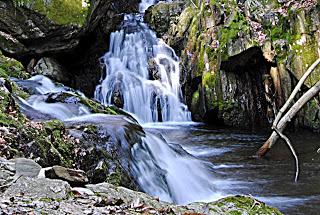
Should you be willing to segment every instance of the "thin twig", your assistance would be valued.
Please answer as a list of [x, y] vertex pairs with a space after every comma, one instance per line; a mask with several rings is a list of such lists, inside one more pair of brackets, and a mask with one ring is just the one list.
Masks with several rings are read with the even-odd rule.
[[190, 1], [194, 6], [194, 7], [198, 9], [198, 5], [197, 7], [196, 4], [191, 0]]
[[298, 158], [294, 149], [288, 137], [287, 137], [282, 133], [275, 127], [271, 128], [284, 140], [285, 140], [286, 144], [288, 145], [295, 159], [296, 165], [295, 182], [297, 182], [299, 173], [299, 163]]
[[4, 185], [0, 186], [0, 189], [11, 186], [11, 185], [17, 181], [22, 175], [21, 175], [17, 177], [16, 177], [10, 182]]

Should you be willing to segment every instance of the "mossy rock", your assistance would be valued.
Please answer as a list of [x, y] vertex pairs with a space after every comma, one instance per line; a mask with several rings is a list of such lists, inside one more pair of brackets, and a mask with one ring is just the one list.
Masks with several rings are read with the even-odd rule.
[[176, 2], [161, 2], [148, 8], [145, 14], [144, 18], [149, 25], [150, 25], [152, 29], [156, 30], [157, 33], [160, 37], [167, 33], [171, 25], [177, 21], [177, 18], [181, 13], [183, 9], [185, 4], [182, 2], [178, 1]]
[[130, 119], [134, 119], [131, 115], [124, 111], [112, 105], [108, 106], [102, 105], [102, 104], [98, 102], [80, 95], [77, 93], [62, 92], [58, 93], [51, 93], [46, 100], [46, 102], [51, 103], [59, 102], [63, 103], [72, 104], [81, 104], [85, 106], [93, 113], [100, 113], [114, 115], [124, 115], [130, 118]]
[[30, 77], [30, 76], [25, 70], [22, 64], [18, 61], [14, 59], [6, 57], [0, 52], [0, 77], [7, 78], [12, 78], [25, 79]]
[[50, 20], [57, 24], [64, 25], [69, 24], [82, 25], [85, 23], [89, 8], [89, 3], [83, 4], [84, 1], [80, 0], [52, 0], [48, 1], [44, 0], [14, 0], [15, 6], [20, 7], [26, 7], [46, 16]]
[[238, 196], [232, 196], [224, 198], [214, 202], [208, 203], [197, 203], [191, 204], [191, 208], [192, 207], [198, 210], [202, 210], [199, 208], [206, 208], [208, 214], [216, 215], [220, 214], [229, 215], [282, 215], [282, 213], [277, 209], [273, 207], [269, 206], [264, 203], [249, 196], [236, 195]]

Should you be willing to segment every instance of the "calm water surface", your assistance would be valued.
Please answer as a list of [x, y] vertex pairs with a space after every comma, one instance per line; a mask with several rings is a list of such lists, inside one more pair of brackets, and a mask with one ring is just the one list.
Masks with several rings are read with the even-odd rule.
[[199, 125], [169, 125], [165, 126], [161, 126], [154, 126], [147, 130], [160, 133], [171, 143], [179, 144], [187, 151], [191, 154], [199, 158], [210, 162], [210, 166], [216, 178], [212, 180], [217, 180], [217, 191], [224, 195], [237, 194], [242, 194], [251, 195], [265, 202], [278, 208], [286, 214], [320, 214], [320, 154], [316, 152], [320, 147], [320, 135], [307, 132], [299, 132], [289, 135], [300, 159], [300, 176], [297, 183], [294, 182], [294, 178], [295, 170], [294, 161], [285, 143], [279, 142], [274, 146], [265, 159], [255, 159], [251, 157], [266, 139], [269, 134], [254, 134], [242, 131], [211, 128]]

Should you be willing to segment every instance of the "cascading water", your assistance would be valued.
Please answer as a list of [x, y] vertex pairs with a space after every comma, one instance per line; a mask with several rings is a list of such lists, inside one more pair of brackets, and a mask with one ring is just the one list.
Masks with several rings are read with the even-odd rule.
[[[191, 121], [191, 115], [186, 105], [182, 103], [182, 95], [180, 87], [180, 79], [179, 60], [173, 49], [157, 38], [155, 33], [149, 29], [143, 21], [142, 15], [125, 15], [121, 30], [111, 33], [109, 51], [101, 58], [106, 71], [95, 91], [95, 98], [105, 105], [112, 104], [122, 107], [129, 112], [137, 116], [138, 120], [144, 123], [149, 122], [176, 122]], [[142, 142], [134, 145], [132, 149], [132, 173], [142, 190], [163, 200], [183, 204], [198, 201], [205, 201], [212, 200], [218, 197], [213, 181], [213, 175], [209, 173], [208, 166], [203, 162], [193, 157], [182, 149], [176, 150], [163, 139], [147, 132], [146, 136]], [[155, 4], [155, 0], [143, 0], [139, 7], [142, 14], [150, 5]]]
[[[132, 158], [123, 157], [129, 165], [128, 169], [139, 185], [142, 190], [165, 201], [185, 204], [196, 201], [207, 201], [215, 199], [220, 196], [216, 191], [216, 187], [214, 183], [214, 178], [207, 163], [197, 159], [185, 151], [178, 145], [168, 144], [161, 135], [155, 135], [146, 131], [143, 135], [136, 133], [142, 141], [133, 141], [123, 132], [119, 132], [123, 119], [103, 114], [91, 114], [88, 108], [76, 101], [62, 102], [53, 99], [49, 96], [66, 93], [86, 98], [83, 94], [65, 87], [57, 86], [49, 79], [43, 76], [36, 76], [20, 84], [31, 89], [33, 95], [27, 100], [20, 99], [21, 108], [26, 113], [31, 111], [33, 115], [37, 112], [43, 114], [40, 118], [45, 119], [44, 115], [50, 119], [55, 117], [68, 123], [76, 123], [89, 122], [103, 127], [107, 133], [113, 132], [114, 137]], [[110, 50], [102, 59], [106, 69], [105, 77], [97, 87], [95, 93], [95, 98], [104, 104], [118, 103], [126, 110], [136, 115], [141, 122], [163, 122], [172, 121], [176, 122], [191, 121], [191, 115], [186, 106], [182, 102], [182, 95], [179, 82], [179, 60], [172, 49], [156, 37], [155, 33], [148, 28], [142, 21], [142, 15], [126, 15], [121, 30], [110, 34]], [[148, 7], [156, 2], [153, 0], [145, 0], [140, 5], [140, 10], [143, 11]], [[148, 68], [151, 61], [156, 69], [152, 73]]]
[[209, 164], [197, 159], [189, 154], [179, 145], [175, 147], [170, 145], [163, 139], [147, 132], [146, 137], [143, 142], [134, 145], [132, 149], [133, 164], [132, 169], [138, 183], [145, 192], [158, 197], [164, 201], [172, 202], [180, 204], [187, 204], [193, 202], [216, 200], [222, 196], [217, 190], [213, 174], [209, 172]]
[[[142, 15], [134, 15], [130, 14], [125, 16], [121, 30], [111, 34], [109, 51], [103, 56], [102, 61], [105, 65], [106, 71], [105, 77], [97, 87], [95, 93], [95, 98], [105, 105], [114, 104], [121, 107], [127, 111], [136, 115], [140, 121], [144, 122], [191, 121], [191, 115], [186, 105], [181, 102], [182, 96], [179, 80], [180, 80], [179, 60], [173, 49], [157, 38], [155, 33], [149, 29], [147, 25], [142, 22]], [[140, 5], [140, 11], [144, 11], [149, 6], [155, 2], [151, 0], [143, 1]], [[150, 71], [147, 66], [153, 63], [154, 71]]]
[[[61, 120], [65, 120], [74, 117], [83, 115], [90, 114], [89, 109], [83, 105], [79, 104], [71, 103], [67, 104], [59, 102], [47, 102], [48, 98], [51, 93], [59, 93], [64, 92], [73, 95], [77, 94], [79, 96], [84, 96], [82, 93], [73, 91], [69, 88], [65, 87], [57, 86], [48, 78], [41, 75], [37, 75], [25, 81], [20, 81], [20, 85], [22, 85], [26, 88], [31, 88], [34, 94], [29, 97], [27, 101], [19, 97], [21, 109], [28, 115], [27, 112], [32, 112], [34, 113], [39, 112], [44, 115], [48, 115], [48, 118], [55, 118]], [[42, 116], [41, 118], [47, 118]]]

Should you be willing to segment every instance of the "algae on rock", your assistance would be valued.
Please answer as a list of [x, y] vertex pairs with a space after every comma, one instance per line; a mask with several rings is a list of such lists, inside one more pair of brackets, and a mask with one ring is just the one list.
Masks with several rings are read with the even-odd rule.
[[[288, 97], [294, 83], [301, 77], [314, 60], [319, 57], [320, 31], [319, 3], [314, 0], [301, 2], [285, 0], [280, 2], [271, 0], [259, 1], [212, 0], [210, 1], [197, 1], [193, 4], [187, 1], [181, 8], [181, 14], [178, 9], [172, 10], [177, 4], [171, 6], [155, 5], [149, 9], [146, 19], [154, 30], [158, 32], [167, 43], [176, 50], [177, 54], [181, 57], [181, 80], [186, 101], [192, 112], [195, 120], [214, 122], [222, 122], [227, 125], [245, 128], [268, 128], [278, 109]], [[308, 104], [297, 118], [297, 125], [319, 131], [320, 109], [317, 105]], [[318, 69], [306, 82], [306, 89], [320, 79], [320, 69]], [[316, 99], [313, 103], [320, 104]], [[172, 11], [178, 12], [174, 15]]]

